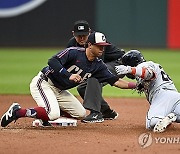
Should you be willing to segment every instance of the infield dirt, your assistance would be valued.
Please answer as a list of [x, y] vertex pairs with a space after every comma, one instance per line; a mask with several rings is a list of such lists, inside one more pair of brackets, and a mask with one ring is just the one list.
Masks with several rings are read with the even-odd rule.
[[[33, 127], [31, 122], [35, 119], [26, 118], [18, 119], [16, 123], [13, 122], [5, 128], [0, 127], [0, 154], [24, 154], [37, 153], [50, 154], [48, 153], [57, 154], [97, 154], [104, 153], [102, 154], [127, 153], [145, 153], [149, 154], [156, 153], [168, 153], [175, 154], [180, 153], [180, 124], [172, 124], [165, 132], [160, 134], [149, 131], [145, 129], [145, 118], [149, 105], [145, 98], [107, 98], [106, 100], [108, 101], [111, 107], [119, 113], [119, 117], [115, 120], [106, 120], [102, 123], [87, 124], [78, 121], [78, 127], [61, 127], [49, 128]], [[0, 115], [1, 117], [4, 113], [14, 101], [19, 102], [22, 108], [35, 107], [36, 104], [30, 95], [0, 95]], [[139, 143], [139, 137], [142, 133], [150, 134], [152, 140], [152, 144], [144, 149]], [[167, 139], [175, 139], [175, 142], [171, 142]], [[146, 144], [145, 140], [143, 143]]]

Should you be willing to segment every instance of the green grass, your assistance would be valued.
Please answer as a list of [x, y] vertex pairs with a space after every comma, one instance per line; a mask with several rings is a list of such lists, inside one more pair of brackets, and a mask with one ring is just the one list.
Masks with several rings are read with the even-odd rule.
[[[0, 94], [29, 94], [29, 84], [34, 76], [46, 65], [49, 58], [60, 50], [60, 48], [23, 48], [0, 48]], [[178, 90], [180, 90], [180, 75], [179, 71], [180, 63], [180, 50], [178, 51], [163, 49], [140, 49], [144, 55], [147, 60], [151, 60], [155, 62], [160, 63], [173, 80]], [[124, 90], [109, 86], [105, 86], [103, 89], [103, 95], [109, 97], [139, 97], [139, 94], [130, 90]], [[70, 90], [73, 94], [77, 95], [76, 87]]]
[[30, 84], [32, 78], [40, 71], [42, 67], [46, 65], [47, 63], [48, 58], [49, 58], [59, 50], [55, 49], [40, 49], [42, 48], [36, 49], [30, 48], [10, 49], [2, 49], [4, 48], [0, 49], [0, 73], [1, 71], [0, 80], [0, 93], [3, 94], [29, 94], [29, 82]]

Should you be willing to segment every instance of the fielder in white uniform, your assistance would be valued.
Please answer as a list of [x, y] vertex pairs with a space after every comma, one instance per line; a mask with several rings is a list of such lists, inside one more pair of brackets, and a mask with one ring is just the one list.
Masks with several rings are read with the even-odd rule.
[[161, 132], [165, 131], [166, 127], [173, 122], [180, 122], [180, 94], [177, 90], [173, 82], [166, 72], [165, 72], [160, 64], [155, 63], [151, 61], [146, 62], [142, 54], [137, 50], [131, 50], [125, 54], [122, 58], [122, 63], [125, 65], [122, 65], [116, 66], [116, 70], [118, 74], [126, 74], [128, 77], [133, 78], [133, 77], [137, 80], [138, 84], [137, 89], [140, 93], [144, 92], [149, 103], [150, 103], [150, 107], [146, 117], [146, 128], [149, 129], [153, 129], [155, 133], [156, 132]]

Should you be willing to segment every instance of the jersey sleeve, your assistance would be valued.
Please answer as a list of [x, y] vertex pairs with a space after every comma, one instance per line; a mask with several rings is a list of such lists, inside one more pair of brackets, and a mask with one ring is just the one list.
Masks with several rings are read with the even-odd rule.
[[136, 67], [132, 67], [132, 74], [141, 78], [145, 80], [151, 80], [155, 78], [156, 76], [156, 75], [153, 65], [152, 65], [149, 63], [143, 62], [145, 63], [142, 63]]
[[100, 83], [102, 82], [106, 82], [110, 84], [112, 86], [119, 78], [120, 77], [116, 76], [110, 72], [110, 71], [104, 63], [102, 61], [101, 67], [100, 67], [95, 75], [95, 79], [96, 77]]
[[74, 59], [73, 58], [75, 55], [76, 57], [75, 52], [70, 52], [72, 51], [68, 48], [64, 50], [55, 55], [51, 58], [48, 60], [48, 64], [51, 68], [52, 69], [56, 72], [64, 75], [68, 77], [72, 76], [70, 75], [72, 74], [68, 72], [63, 66], [70, 61]]

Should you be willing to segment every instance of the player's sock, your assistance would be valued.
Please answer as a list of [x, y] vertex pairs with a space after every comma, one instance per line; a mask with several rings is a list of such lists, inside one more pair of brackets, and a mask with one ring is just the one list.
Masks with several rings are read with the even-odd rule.
[[42, 107], [37, 107], [35, 108], [21, 109], [16, 112], [16, 116], [19, 118], [24, 117], [30, 117], [39, 119], [47, 121], [49, 120], [49, 118], [47, 114], [45, 109]]
[[96, 113], [101, 113], [99, 111], [91, 110], [90, 111], [91, 114]]
[[62, 110], [60, 110], [60, 115], [63, 117], [69, 118], [73, 118], [70, 114]]

